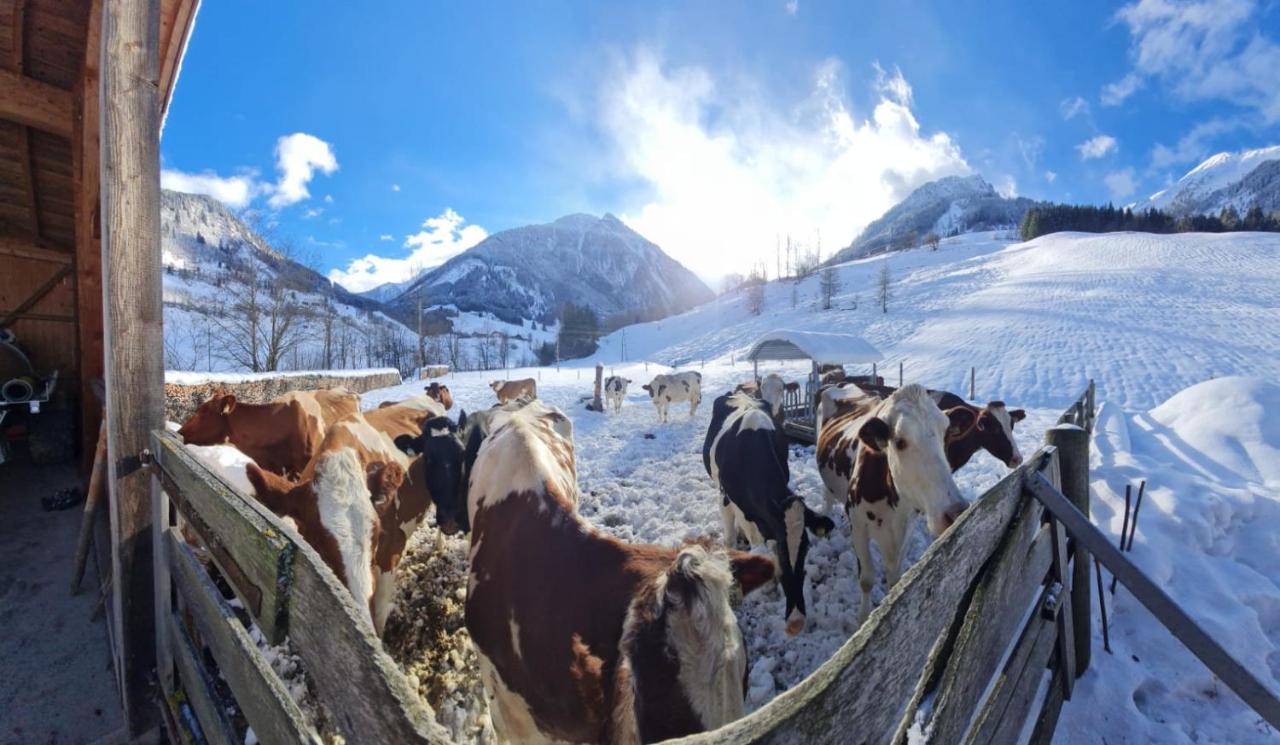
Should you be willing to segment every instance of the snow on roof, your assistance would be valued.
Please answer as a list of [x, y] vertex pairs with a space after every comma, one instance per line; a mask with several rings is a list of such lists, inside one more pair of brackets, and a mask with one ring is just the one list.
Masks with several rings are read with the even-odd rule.
[[317, 376], [328, 377], [367, 377], [386, 374], [400, 375], [399, 370], [395, 368], [320, 370], [282, 371], [262, 373], [240, 372], [197, 372], [165, 370], [165, 380], [166, 384], [187, 385], [199, 385], [211, 383], [225, 383], [232, 384], [295, 377]]
[[766, 360], [787, 360], [810, 359], [819, 364], [836, 365], [878, 362], [883, 358], [880, 352], [869, 343], [860, 337], [850, 334], [789, 330], [776, 330], [761, 337], [754, 342], [747, 353], [747, 358], [753, 361]]

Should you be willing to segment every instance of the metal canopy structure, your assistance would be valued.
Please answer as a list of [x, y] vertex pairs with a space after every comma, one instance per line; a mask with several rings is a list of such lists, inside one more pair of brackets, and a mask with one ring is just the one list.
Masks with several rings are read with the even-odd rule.
[[855, 335], [848, 334], [791, 330], [777, 330], [762, 336], [753, 343], [746, 356], [751, 362], [767, 361], [809, 360], [819, 365], [870, 364], [884, 359], [881, 353], [865, 340]]

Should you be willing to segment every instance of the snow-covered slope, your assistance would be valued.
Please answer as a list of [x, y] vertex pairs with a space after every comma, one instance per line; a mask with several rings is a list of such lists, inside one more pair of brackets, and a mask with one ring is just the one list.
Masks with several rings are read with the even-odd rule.
[[[958, 391], [968, 388], [969, 367], [977, 367], [978, 397], [1004, 398], [1019, 405], [1056, 406], [1067, 404], [1091, 377], [1097, 380], [1101, 396], [1126, 407], [1150, 408], [1187, 386], [1212, 377], [1240, 374], [1280, 377], [1280, 235], [1261, 233], [1151, 235], [1135, 233], [1095, 234], [1058, 233], [1026, 243], [1010, 244], [991, 232], [945, 239], [937, 253], [923, 249], [879, 256], [839, 266], [842, 287], [830, 311], [818, 310], [819, 277], [768, 284], [763, 314], [750, 316], [740, 293], [730, 294], [683, 315], [622, 329], [604, 338], [598, 358], [610, 363], [621, 359], [624, 342], [628, 358], [685, 364], [740, 355], [757, 336], [778, 328], [848, 332], [864, 336], [886, 355], [879, 369], [895, 382], [900, 361], [907, 380]], [[893, 281], [887, 315], [873, 302], [877, 277], [887, 261]]]
[[1170, 187], [1155, 194], [1134, 206], [1141, 209], [1152, 207], [1178, 215], [1216, 213], [1229, 206], [1242, 214], [1251, 207], [1257, 205], [1267, 214], [1280, 209], [1280, 145], [1235, 153], [1219, 153], [1209, 158], [1190, 171]]
[[911, 234], [919, 241], [930, 232], [945, 236], [1019, 225], [1025, 212], [1036, 203], [1028, 198], [1004, 198], [979, 175], [946, 177], [921, 186], [875, 221], [868, 225], [852, 244], [839, 252], [827, 263], [838, 263], [894, 249], [895, 242]]
[[550, 224], [528, 226], [500, 232], [417, 279], [391, 306], [404, 318], [422, 297], [432, 304], [451, 304], [463, 311], [486, 311], [515, 324], [529, 318], [548, 322], [563, 303], [591, 307], [602, 319], [617, 318], [640, 319], [662, 317], [689, 309], [712, 298], [710, 290], [690, 272], [611, 214], [602, 218], [579, 214], [563, 217]]

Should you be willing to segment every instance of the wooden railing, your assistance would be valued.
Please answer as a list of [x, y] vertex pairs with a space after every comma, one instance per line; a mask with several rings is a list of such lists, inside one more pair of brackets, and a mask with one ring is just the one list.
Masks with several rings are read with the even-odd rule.
[[[153, 432], [152, 451], [160, 486], [205, 554], [269, 644], [289, 641], [326, 710], [347, 742], [446, 742], [449, 738], [383, 648], [366, 611], [362, 611], [315, 551], [274, 515], [197, 462], [171, 432]], [[302, 714], [251, 637], [249, 630], [215, 583], [208, 568], [177, 527], [165, 527], [158, 545], [168, 576], [157, 581], [157, 609], [161, 641], [159, 677], [176, 722], [185, 727], [196, 742], [225, 743], [241, 742], [226, 714], [230, 704], [220, 692], [226, 689], [262, 743], [297, 743], [313, 739]]]

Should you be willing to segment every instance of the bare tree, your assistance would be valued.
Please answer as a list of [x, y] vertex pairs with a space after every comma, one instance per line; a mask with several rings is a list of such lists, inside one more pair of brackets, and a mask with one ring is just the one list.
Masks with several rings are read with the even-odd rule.
[[747, 286], [745, 300], [747, 311], [753, 315], [760, 315], [765, 305], [765, 269], [755, 268], [746, 281]]
[[892, 280], [889, 265], [887, 261], [882, 263], [877, 285], [877, 301], [882, 309], [882, 313], [887, 313], [887, 305], [892, 296]]
[[450, 331], [445, 338], [445, 350], [451, 369], [456, 370], [463, 370], [464, 352], [461, 334], [456, 331]]
[[822, 307], [825, 311], [831, 309], [833, 296], [837, 294], [841, 288], [841, 280], [838, 271], [832, 267], [826, 267], [821, 274], [819, 284], [820, 295], [822, 302]]
[[934, 231], [929, 231], [924, 238], [924, 243], [933, 251], [937, 251], [941, 240], [938, 234]]
[[739, 288], [744, 283], [745, 279], [741, 273], [730, 273], [723, 276], [721, 280], [721, 293], [726, 294]]
[[795, 266], [795, 271], [796, 277], [802, 279], [807, 278], [816, 273], [820, 265], [819, 255], [817, 251], [805, 250], [798, 246], [796, 247], [797, 255]]

